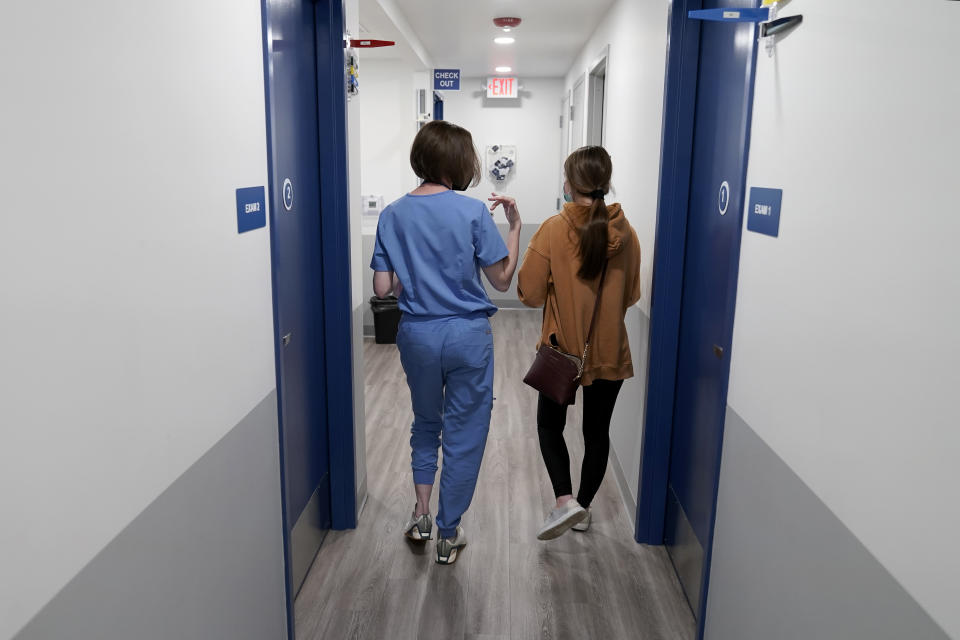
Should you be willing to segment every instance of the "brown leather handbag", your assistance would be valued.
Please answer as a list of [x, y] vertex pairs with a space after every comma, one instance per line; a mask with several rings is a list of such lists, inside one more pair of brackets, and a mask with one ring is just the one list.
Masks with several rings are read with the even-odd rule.
[[581, 380], [600, 306], [601, 296], [607, 268], [606, 262], [602, 270], [592, 317], [585, 343], [583, 356], [579, 357], [565, 352], [559, 348], [554, 335], [549, 336], [552, 344], [543, 344], [538, 351], [533, 363], [522, 381], [562, 406], [575, 404], [576, 392]]

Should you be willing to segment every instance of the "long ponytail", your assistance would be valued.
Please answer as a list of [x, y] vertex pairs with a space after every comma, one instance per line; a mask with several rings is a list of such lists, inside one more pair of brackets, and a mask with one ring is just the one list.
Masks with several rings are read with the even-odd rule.
[[576, 150], [565, 160], [564, 169], [566, 178], [573, 190], [582, 195], [593, 198], [585, 223], [579, 228], [579, 253], [582, 262], [577, 275], [584, 280], [592, 280], [599, 276], [605, 262], [609, 243], [608, 222], [608, 215], [604, 197], [609, 190], [609, 185], [612, 172], [612, 162], [606, 150], [599, 146], [588, 146]]

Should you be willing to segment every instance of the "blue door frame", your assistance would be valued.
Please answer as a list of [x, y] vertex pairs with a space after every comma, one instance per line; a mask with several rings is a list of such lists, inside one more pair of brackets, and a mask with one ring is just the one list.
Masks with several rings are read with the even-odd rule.
[[320, 127], [321, 195], [322, 210], [326, 213], [321, 223], [322, 237], [324, 291], [323, 311], [326, 334], [326, 386], [328, 414], [331, 480], [331, 516], [333, 529], [356, 528], [355, 450], [353, 402], [352, 292], [351, 287], [346, 92], [344, 73], [344, 14], [341, 0], [318, 0], [316, 15], [317, 50], [318, 121], [330, 125]]
[[[344, 14], [341, 0], [315, 0], [316, 62], [318, 105], [321, 211], [321, 235], [323, 292], [325, 388], [329, 449], [331, 524], [334, 529], [354, 528], [356, 523], [355, 468], [352, 357], [352, 305], [350, 281], [348, 168], [346, 134], [346, 99], [343, 50]], [[275, 202], [271, 100], [271, 63], [272, 43], [268, 29], [267, 0], [261, 0], [262, 42], [263, 47], [269, 199]], [[285, 523], [282, 527], [285, 557], [287, 626], [288, 638], [294, 639], [294, 623], [288, 536]], [[284, 524], [288, 518], [283, 453], [281, 446], [281, 500]], [[281, 343], [276, 326], [277, 300], [274, 291], [273, 308], [275, 324], [275, 358], [278, 379]]]
[[[680, 332], [680, 323], [693, 149], [701, 27], [699, 20], [688, 19], [688, 11], [702, 9], [702, 0], [671, 0], [669, 9], [667, 62], [665, 83], [663, 128], [651, 306], [650, 349], [643, 442], [639, 479], [635, 539], [640, 543], [659, 545], [663, 543]], [[704, 582], [698, 618], [698, 639], [703, 637], [712, 548], [712, 542], [706, 547]], [[750, 71], [750, 96], [748, 100], [747, 123], [751, 122], [753, 89], [756, 65], [756, 48]], [[749, 147], [749, 125], [744, 143], [745, 154]], [[745, 186], [747, 162], [739, 179]], [[715, 494], [713, 517], [715, 522], [716, 498]], [[726, 397], [726, 382], [722, 393]]]

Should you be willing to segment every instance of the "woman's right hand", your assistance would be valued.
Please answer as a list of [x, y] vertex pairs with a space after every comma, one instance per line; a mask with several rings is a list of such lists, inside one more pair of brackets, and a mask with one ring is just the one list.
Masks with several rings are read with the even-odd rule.
[[517, 205], [515, 199], [506, 195], [502, 195], [492, 192], [488, 201], [492, 202], [489, 209], [493, 211], [502, 204], [507, 221], [511, 228], [520, 227], [521, 221]]

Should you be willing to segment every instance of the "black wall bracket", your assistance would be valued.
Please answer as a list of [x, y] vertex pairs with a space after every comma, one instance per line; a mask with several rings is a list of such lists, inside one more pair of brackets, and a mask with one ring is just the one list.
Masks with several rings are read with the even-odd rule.
[[801, 24], [803, 20], [803, 15], [796, 15], [777, 19], [761, 24], [761, 37], [766, 37], [773, 36], [787, 32], [795, 28]]

